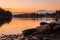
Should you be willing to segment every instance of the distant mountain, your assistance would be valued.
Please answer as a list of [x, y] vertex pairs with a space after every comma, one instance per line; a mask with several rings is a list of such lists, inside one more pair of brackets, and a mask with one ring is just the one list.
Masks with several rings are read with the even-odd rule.
[[41, 12], [42, 14], [49, 13], [54, 13], [56, 11], [52, 10], [39, 10], [35, 12], [40, 14]]
[[[39, 10], [34, 13], [37, 13], [41, 14], [42, 12], [42, 14], [49, 13], [54, 13], [56, 11], [52, 10]], [[34, 12], [14, 12], [12, 13], [13, 15], [18, 14], [23, 14], [28, 13], [29, 14]]]
[[14, 15], [21, 14], [25, 14], [25, 12], [13, 12], [12, 14]]

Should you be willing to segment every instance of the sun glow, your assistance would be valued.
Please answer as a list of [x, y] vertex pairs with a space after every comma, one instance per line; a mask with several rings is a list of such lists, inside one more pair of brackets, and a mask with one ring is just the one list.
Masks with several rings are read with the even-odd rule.
[[60, 0], [0, 0], [0, 7], [5, 8], [3, 9], [10, 10], [12, 12], [33, 12], [39, 10], [56, 10], [60, 9]]

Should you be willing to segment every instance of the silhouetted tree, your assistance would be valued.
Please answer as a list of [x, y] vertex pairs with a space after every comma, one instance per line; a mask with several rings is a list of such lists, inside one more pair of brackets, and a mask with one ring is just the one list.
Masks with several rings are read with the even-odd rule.
[[12, 17], [12, 13], [9, 11], [5, 11], [4, 9], [0, 8], [0, 26], [4, 24], [5, 23], [9, 23], [11, 21]]

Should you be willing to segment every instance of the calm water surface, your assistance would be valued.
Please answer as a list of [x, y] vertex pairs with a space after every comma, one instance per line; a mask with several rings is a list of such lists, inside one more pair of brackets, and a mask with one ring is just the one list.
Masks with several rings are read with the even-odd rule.
[[52, 18], [37, 18], [39, 19], [35, 18], [36, 19], [30, 18], [13, 18], [11, 22], [8, 24], [4, 24], [0, 29], [0, 35], [3, 34], [18, 34], [22, 33], [23, 30], [27, 29], [34, 28], [40, 25], [40, 22], [44, 22], [42, 21], [47, 22], [49, 22], [47, 23], [54, 21], [54, 19]]

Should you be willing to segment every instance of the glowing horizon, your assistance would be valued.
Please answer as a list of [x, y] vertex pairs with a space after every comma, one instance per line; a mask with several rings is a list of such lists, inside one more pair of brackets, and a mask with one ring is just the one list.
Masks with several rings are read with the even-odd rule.
[[39, 10], [60, 10], [60, 0], [0, 0], [0, 7], [1, 7], [5, 9], [9, 10], [13, 12], [33, 12]]

